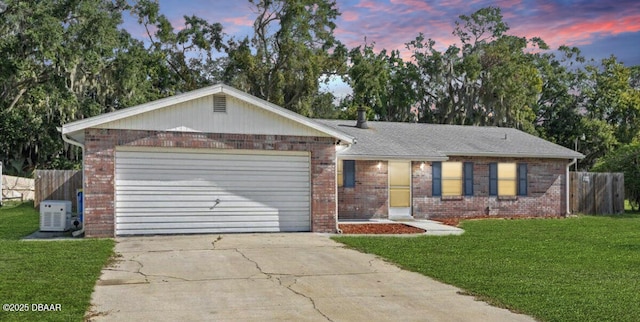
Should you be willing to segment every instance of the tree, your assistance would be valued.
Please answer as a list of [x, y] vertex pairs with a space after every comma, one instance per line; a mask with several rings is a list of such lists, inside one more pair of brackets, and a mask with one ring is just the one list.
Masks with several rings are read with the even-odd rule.
[[413, 122], [417, 121], [417, 112], [416, 108], [417, 104], [416, 81], [419, 76], [414, 64], [405, 61], [400, 56], [400, 52], [394, 49], [386, 59], [389, 71], [389, 79], [387, 85], [382, 97], [385, 108], [381, 118], [388, 121]]
[[340, 112], [338, 108], [335, 104], [336, 98], [332, 93], [328, 92], [323, 92], [315, 96], [312, 105], [312, 109], [314, 112], [314, 117], [316, 118], [335, 119], [339, 117]]
[[222, 27], [221, 23], [210, 23], [203, 19], [196, 16], [184, 16], [185, 26], [176, 31], [166, 16], [159, 13], [160, 9], [158, 2], [150, 0], [139, 0], [133, 8], [133, 11], [138, 18], [138, 22], [144, 26], [151, 44], [148, 49], [150, 55], [156, 59], [156, 72], [158, 77], [152, 78], [158, 83], [154, 86], [167, 90], [166, 95], [171, 95], [176, 91], [184, 92], [197, 89], [221, 80], [221, 73], [220, 68], [224, 68], [225, 60], [214, 56], [224, 48]]
[[546, 49], [546, 44], [539, 38], [528, 39], [507, 35], [508, 25], [503, 21], [500, 8], [488, 7], [479, 10], [469, 16], [461, 15], [452, 34], [459, 37], [462, 44], [462, 48], [452, 45], [444, 53], [435, 49], [433, 40], [425, 41], [422, 34], [406, 45], [412, 51], [417, 72], [419, 76], [416, 84], [418, 108], [422, 121], [452, 124], [487, 125], [515, 127], [530, 132], [535, 132], [533, 127], [535, 98], [541, 91], [542, 81], [534, 63], [534, 56], [526, 50], [530, 46]]
[[[56, 128], [65, 123], [153, 100], [198, 87], [210, 81], [199, 66], [186, 53], [218, 50], [221, 34], [219, 24], [210, 24], [196, 17], [186, 17], [186, 27], [176, 33], [166, 19], [158, 14], [157, 3], [142, 0], [133, 7], [123, 0], [11, 1], [6, 2], [7, 7], [0, 15], [0, 120], [2, 127], [0, 133], [0, 159], [18, 172], [26, 173], [37, 167], [45, 168], [49, 167], [66, 168], [78, 166], [80, 153], [78, 149], [63, 142]], [[122, 22], [122, 14], [134, 12], [145, 26], [153, 24], [158, 29], [153, 36], [151, 48], [146, 49], [144, 43], [118, 27]]]
[[578, 163], [581, 169], [589, 169], [596, 163], [598, 159], [606, 155], [611, 151], [619, 146], [620, 144], [615, 135], [615, 128], [604, 120], [590, 118], [583, 115], [579, 127], [578, 127], [585, 136], [585, 140], [583, 142], [577, 135], [576, 138], [581, 145], [580, 152], [584, 154], [585, 158]]
[[405, 62], [400, 56], [399, 51], [395, 50], [388, 53], [384, 49], [375, 54], [374, 43], [353, 48], [349, 53], [349, 61], [350, 65], [347, 74], [343, 78], [351, 87], [353, 92], [347, 105], [352, 115], [357, 108], [363, 107], [369, 110], [369, 114], [377, 119], [387, 121], [415, 121], [415, 114], [410, 110], [416, 104], [415, 85], [417, 74], [413, 64]]
[[640, 65], [635, 66], [629, 67], [630, 69], [630, 86], [636, 90], [640, 90]]
[[640, 90], [632, 87], [632, 73], [631, 69], [626, 67], [613, 56], [609, 58], [603, 59], [601, 67], [593, 65], [587, 66], [588, 80], [583, 91], [585, 95], [587, 115], [591, 118], [604, 120], [614, 128], [615, 134], [618, 141], [623, 144], [627, 144], [638, 138], [640, 131]]
[[573, 149], [574, 140], [586, 134], [581, 122], [582, 116], [583, 97], [581, 90], [585, 77], [583, 70], [579, 66], [586, 61], [578, 48], [562, 46], [558, 49], [559, 59], [555, 53], [536, 53], [535, 63], [542, 80], [542, 89], [534, 107], [536, 117], [534, 122], [538, 135], [550, 141]]
[[634, 210], [640, 208], [640, 143], [632, 143], [621, 147], [610, 153], [603, 158], [593, 167], [593, 171], [602, 172], [623, 172], [624, 174], [625, 198], [629, 200]]
[[382, 50], [378, 55], [374, 51], [374, 44], [369, 45], [365, 43], [364, 47], [359, 46], [353, 49], [349, 52], [349, 57], [350, 65], [346, 79], [352, 89], [353, 93], [349, 104], [350, 109], [354, 110], [358, 108], [367, 108], [372, 115], [386, 115], [383, 97], [390, 76], [388, 68], [386, 50]]
[[254, 24], [254, 32], [251, 38], [247, 37], [241, 40], [231, 39], [228, 43], [227, 51], [230, 63], [225, 70], [225, 81], [251, 94], [304, 115], [313, 116], [312, 104], [319, 92], [320, 77], [341, 73], [345, 67], [346, 48], [335, 39], [333, 32], [336, 27], [334, 21], [339, 14], [335, 1], [323, 0], [268, 0], [258, 1], [250, 0], [258, 14]]
[[[116, 27], [122, 22], [121, 14], [128, 7], [124, 1], [87, 0], [83, 1], [6, 1], [6, 8], [0, 15], [0, 93], [0, 117], [4, 123], [0, 135], [2, 146], [1, 161], [13, 164], [16, 171], [25, 171], [39, 165], [56, 164], [67, 164], [58, 160], [70, 158], [77, 160], [79, 153], [63, 144], [56, 127], [71, 120], [96, 114], [118, 102], [113, 96], [115, 90], [105, 71], [120, 66], [116, 49], [134, 43], [126, 41], [126, 33]], [[118, 75], [123, 82], [129, 81], [128, 75]], [[139, 82], [129, 82], [135, 87]]]

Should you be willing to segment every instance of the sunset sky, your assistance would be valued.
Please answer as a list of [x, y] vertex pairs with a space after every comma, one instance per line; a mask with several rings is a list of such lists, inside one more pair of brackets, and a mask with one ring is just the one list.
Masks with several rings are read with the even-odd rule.
[[[444, 49], [457, 40], [452, 34], [454, 23], [462, 13], [468, 15], [481, 8], [489, 6], [501, 7], [504, 19], [511, 28], [509, 34], [527, 37], [541, 37], [553, 49], [561, 45], [578, 46], [586, 57], [599, 60], [613, 54], [627, 66], [640, 65], [640, 0], [504, 0], [492, 1], [470, 0], [433, 1], [415, 0], [337, 0], [338, 9], [342, 14], [337, 20], [336, 37], [350, 48], [363, 44], [366, 36], [367, 42], [375, 42], [375, 49], [394, 49], [405, 50], [405, 43], [411, 41], [421, 32], [428, 38], [434, 39], [438, 49]], [[196, 15], [209, 21], [222, 23], [225, 33], [231, 36], [242, 37], [250, 33], [255, 16], [248, 1], [236, 0], [192, 0], [186, 1], [160, 0], [161, 11], [170, 19], [176, 29], [184, 24], [183, 15]], [[142, 38], [143, 31], [129, 22], [125, 27]]]

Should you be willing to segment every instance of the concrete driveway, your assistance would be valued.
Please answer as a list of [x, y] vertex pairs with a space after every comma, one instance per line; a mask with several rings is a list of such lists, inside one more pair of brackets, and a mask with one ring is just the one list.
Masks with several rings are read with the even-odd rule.
[[324, 235], [309, 233], [295, 234], [241, 234], [118, 238], [116, 248], [119, 257], [117, 263], [104, 269], [92, 296], [92, 307], [88, 315], [91, 321], [283, 321], [530, 321], [535, 321], [530, 317], [516, 314], [458, 294], [459, 289], [433, 280], [416, 273], [405, 271], [376, 257], [345, 248]]

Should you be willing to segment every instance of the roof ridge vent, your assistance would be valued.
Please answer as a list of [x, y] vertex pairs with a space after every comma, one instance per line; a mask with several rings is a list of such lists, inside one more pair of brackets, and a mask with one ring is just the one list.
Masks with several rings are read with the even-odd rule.
[[222, 95], [214, 95], [213, 98], [213, 112], [216, 113], [226, 113], [227, 111], [226, 96]]

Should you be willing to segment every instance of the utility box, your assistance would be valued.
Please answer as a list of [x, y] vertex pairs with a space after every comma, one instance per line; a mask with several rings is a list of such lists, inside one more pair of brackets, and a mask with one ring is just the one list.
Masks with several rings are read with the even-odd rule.
[[45, 200], [40, 203], [40, 231], [65, 231], [70, 229], [72, 203], [71, 201], [57, 200]]

